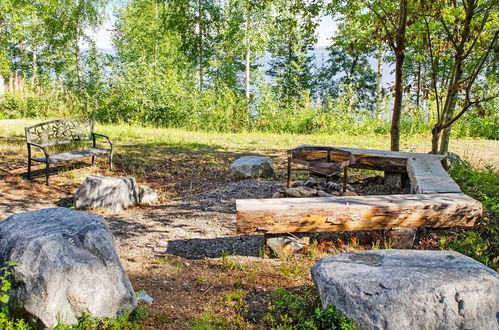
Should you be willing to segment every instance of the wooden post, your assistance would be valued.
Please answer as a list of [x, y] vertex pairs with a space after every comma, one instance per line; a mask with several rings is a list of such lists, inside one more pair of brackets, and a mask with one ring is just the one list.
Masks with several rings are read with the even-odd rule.
[[346, 192], [348, 171], [348, 167], [346, 166], [344, 167], [343, 176], [343, 182], [342, 193], [344, 194]]
[[287, 188], [290, 188], [291, 186], [291, 174], [292, 170], [291, 165], [291, 160], [288, 156], [288, 160], [287, 175]]

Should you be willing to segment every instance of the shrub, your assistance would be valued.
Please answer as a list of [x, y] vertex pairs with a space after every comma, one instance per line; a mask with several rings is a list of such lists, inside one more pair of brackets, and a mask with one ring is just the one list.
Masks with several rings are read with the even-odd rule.
[[336, 329], [351, 330], [355, 329], [355, 325], [332, 306], [322, 309], [320, 306], [320, 301], [317, 292], [314, 287], [310, 287], [300, 290], [296, 290], [292, 291], [284, 289], [278, 289], [275, 293], [276, 295], [270, 304], [269, 309], [263, 319], [263, 326], [274, 329], [315, 329], [319, 330], [326, 329]]
[[485, 170], [478, 170], [474, 168], [468, 163], [456, 164], [451, 171], [451, 175], [460, 186], [463, 192], [480, 201], [483, 205], [484, 209], [484, 213], [482, 218], [478, 225], [471, 229], [459, 229], [460, 234], [456, 237], [445, 237], [441, 238], [440, 243], [441, 248], [451, 249], [457, 251], [473, 258], [496, 270], [499, 269], [499, 175], [494, 168], [489, 167]]

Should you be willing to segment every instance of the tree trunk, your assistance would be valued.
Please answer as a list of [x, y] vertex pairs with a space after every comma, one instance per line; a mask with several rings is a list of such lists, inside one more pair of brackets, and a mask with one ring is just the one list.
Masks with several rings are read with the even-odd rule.
[[5, 94], [5, 88], [4, 79], [2, 74], [0, 71], [0, 96]]
[[421, 63], [419, 63], [418, 68], [417, 84], [416, 97], [416, 108], [419, 113], [420, 113], [420, 104], [421, 86]]
[[[455, 47], [454, 66], [452, 74], [449, 81], [445, 103], [442, 112], [442, 122], [444, 124], [452, 119], [457, 102], [460, 87], [459, 83], [461, 80], [463, 72], [464, 54], [465, 44], [470, 38], [471, 22], [473, 18], [474, 10], [476, 5], [473, 0], [469, 0], [467, 4], [463, 28], [463, 32], [460, 39], [460, 43]], [[449, 147], [451, 131], [451, 124], [442, 130], [439, 152], [441, 154], [447, 154]]]
[[[158, 39], [156, 34], [155, 33], [154, 44], [154, 51], [153, 68], [153, 72], [155, 84], [157, 81], [157, 76], [158, 48]], [[158, 15], [158, 4], [157, 0], [155, 0], [155, 23], [158, 24], [155, 28], [159, 28]]]
[[201, 0], [198, 0], [198, 4], [199, 34], [199, 48], [198, 55], [199, 65], [198, 69], [199, 85], [199, 90], [202, 91], [204, 82], [203, 81], [203, 49], [203, 20], [202, 15]]
[[383, 45], [381, 41], [378, 48], [377, 65], [377, 86], [376, 103], [375, 118], [378, 119], [380, 111], [381, 111], [382, 97], [383, 99], [382, 92], [382, 66], [383, 56], [382, 58], [383, 52]]
[[31, 89], [34, 90], [37, 80], [37, 47], [35, 46], [33, 46], [32, 57], [32, 74]]
[[391, 151], [399, 151], [400, 147], [400, 121], [402, 104], [403, 92], [403, 86], [402, 73], [403, 67], [404, 55], [403, 51], [396, 54], [395, 82], [395, 95], [393, 108], [391, 130]]
[[250, 77], [251, 71], [250, 73], [251, 65], [251, 50], [249, 30], [250, 20], [250, 12], [248, 8], [247, 7], [246, 12], [245, 30], [246, 38], [246, 46], [245, 51], [246, 49], [245, 60], [245, 86], [246, 98], [249, 105], [250, 95]]
[[391, 135], [391, 151], [399, 151], [400, 147], [400, 122], [403, 93], [403, 65], [405, 54], [405, 34], [407, 22], [407, 0], [400, 0], [399, 24], [397, 30], [395, 48], [394, 50], [396, 59], [395, 78], [395, 95], [392, 118]]
[[441, 130], [436, 124], [432, 130], [432, 138], [431, 143], [432, 141], [432, 146], [431, 153], [436, 154], [438, 153], [438, 150], [441, 133]]

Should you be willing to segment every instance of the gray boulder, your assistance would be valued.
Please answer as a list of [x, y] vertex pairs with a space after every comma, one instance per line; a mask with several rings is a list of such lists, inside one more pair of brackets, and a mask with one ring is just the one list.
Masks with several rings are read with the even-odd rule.
[[91, 176], [86, 178], [84, 182], [74, 194], [74, 198], [77, 208], [85, 209], [96, 208], [104, 208], [116, 211], [121, 211], [139, 202], [139, 189], [134, 178], [124, 177], [115, 177]]
[[344, 253], [321, 258], [311, 269], [313, 279], [318, 289], [323, 307], [333, 305], [358, 325], [360, 329], [499, 329], [499, 294], [499, 275], [491, 269], [476, 261], [457, 252], [443, 251], [398, 250], [374, 250], [360, 252]]
[[275, 170], [272, 161], [269, 157], [259, 156], [245, 156], [240, 158], [233, 162], [231, 166], [231, 170], [233, 177], [237, 179], [254, 178], [271, 178], [275, 176]]
[[155, 203], [158, 199], [158, 194], [152, 189], [146, 186], [139, 186], [139, 202], [142, 204], [151, 204]]
[[8, 260], [16, 263], [12, 277], [13, 288], [9, 292], [10, 297], [9, 308], [14, 315], [26, 317], [34, 326], [52, 328], [60, 321], [71, 325], [84, 313], [97, 317], [117, 317], [123, 312], [133, 310], [137, 304], [134, 291], [129, 280], [120, 263], [113, 238], [104, 219], [97, 215], [65, 208], [52, 208], [15, 214], [0, 223], [0, 264], [4, 265]]

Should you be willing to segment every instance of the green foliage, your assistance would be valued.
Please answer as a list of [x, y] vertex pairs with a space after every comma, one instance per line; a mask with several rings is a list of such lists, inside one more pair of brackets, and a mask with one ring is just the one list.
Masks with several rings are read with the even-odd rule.
[[354, 330], [356, 326], [332, 306], [325, 309], [321, 309], [319, 299], [316, 290], [313, 288], [305, 288], [298, 291], [292, 291], [284, 289], [278, 289], [275, 293], [275, 297], [272, 301], [266, 314], [263, 319], [264, 326], [273, 329], [337, 329]]
[[315, 313], [315, 321], [317, 329], [344, 330], [355, 330], [355, 326], [348, 318], [343, 315], [333, 306], [330, 306], [325, 309], [316, 308]]
[[12, 275], [12, 270], [17, 264], [13, 262], [7, 262], [5, 266], [0, 268], [0, 302], [1, 306], [0, 313], [0, 328], [5, 329], [19, 330], [30, 329], [30, 328], [24, 320], [20, 319], [15, 319], [10, 316], [8, 309], [6, 305], [10, 299], [8, 292], [11, 287], [11, 283], [9, 280], [9, 276]]
[[456, 237], [443, 237], [440, 242], [441, 248], [450, 249], [460, 252], [473, 258], [496, 270], [499, 270], [499, 174], [494, 168], [490, 167], [485, 170], [478, 170], [473, 168], [470, 164], [465, 162], [454, 166], [451, 172], [452, 176], [460, 186], [463, 192], [478, 200], [483, 204], [484, 210], [484, 214], [479, 224], [475, 228], [460, 231], [460, 235]]
[[123, 315], [117, 318], [94, 318], [87, 314], [83, 314], [83, 316], [79, 319], [77, 324], [72, 325], [60, 324], [54, 330], [63, 330], [76, 329], [81, 330], [100, 329], [117, 330], [121, 329], [138, 330], [145, 328], [139, 323], [145, 316], [145, 312], [142, 306], [138, 306], [135, 310], [130, 313], [123, 313]]

